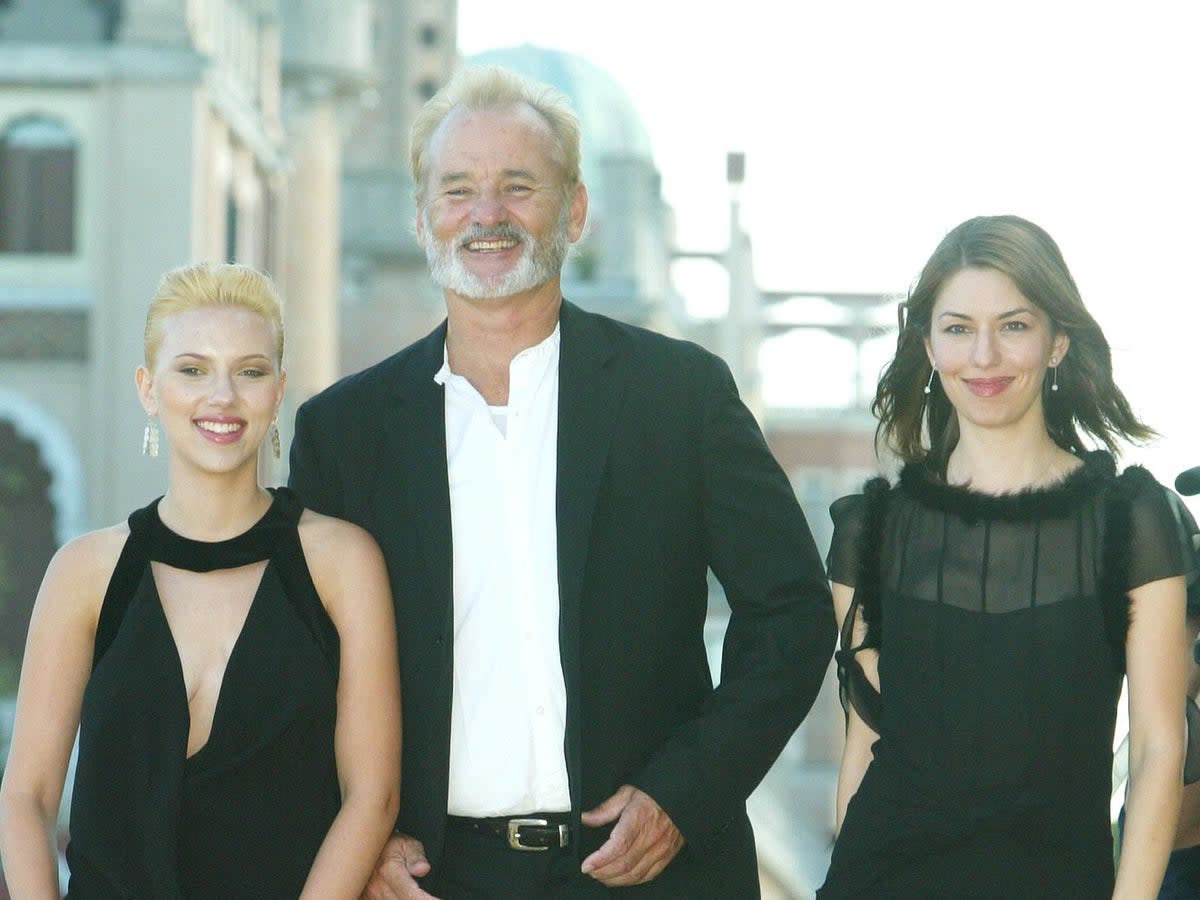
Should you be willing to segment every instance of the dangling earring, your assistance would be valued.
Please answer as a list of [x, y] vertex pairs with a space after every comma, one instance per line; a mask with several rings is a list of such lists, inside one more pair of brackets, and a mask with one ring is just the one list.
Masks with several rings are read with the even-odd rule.
[[147, 421], [144, 429], [142, 451], [143, 455], [153, 458], [157, 457], [159, 452], [159, 431], [157, 422], [154, 416], [148, 414]]
[[1053, 373], [1052, 378], [1051, 391], [1056, 392], [1059, 390], [1058, 381], [1058, 363], [1057, 358], [1051, 358], [1050, 363]]
[[269, 428], [269, 436], [273, 455], [276, 460], [280, 459], [281, 455], [281, 445], [277, 422], [273, 420]]
[[931, 367], [931, 370], [929, 378], [924, 388], [924, 394], [929, 395], [931, 392], [931, 388], [935, 375], [937, 371], [935, 367]]

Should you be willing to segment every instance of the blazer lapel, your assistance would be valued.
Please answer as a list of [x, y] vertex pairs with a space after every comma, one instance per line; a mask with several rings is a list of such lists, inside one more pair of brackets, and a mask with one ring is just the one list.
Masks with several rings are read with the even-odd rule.
[[560, 592], [572, 602], [578, 602], [587, 553], [592, 515], [624, 386], [615, 342], [601, 330], [593, 316], [564, 301], [561, 317], [561, 340], [557, 464], [557, 520]]
[[392, 477], [380, 480], [382, 491], [399, 488], [404, 497], [403, 504], [389, 498], [378, 505], [381, 510], [402, 510], [410, 524], [394, 523], [391, 531], [396, 534], [416, 533], [433, 595], [423, 599], [429, 615], [444, 615], [444, 627], [438, 632], [446, 636], [452, 613], [452, 586], [451, 517], [446, 456], [444, 392], [433, 378], [442, 365], [445, 331], [444, 323], [421, 342], [401, 373], [398, 386], [396, 414], [384, 416], [382, 467], [393, 469]]
[[599, 326], [597, 318], [564, 301], [560, 320], [561, 332], [556, 504], [560, 606], [560, 651], [567, 697], [567, 731], [566, 750], [573, 810], [580, 810], [581, 742], [579, 736], [580, 632], [583, 579], [590, 541], [592, 517], [624, 388], [617, 342]]

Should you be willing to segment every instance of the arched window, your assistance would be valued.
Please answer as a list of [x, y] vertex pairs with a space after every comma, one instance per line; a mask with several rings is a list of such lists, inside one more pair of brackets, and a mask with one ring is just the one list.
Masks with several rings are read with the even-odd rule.
[[60, 121], [42, 116], [28, 116], [12, 123], [0, 133], [0, 253], [22, 253], [69, 254], [75, 251], [75, 208], [77, 148], [75, 138]]
[[0, 419], [0, 696], [7, 697], [14, 695], [33, 603], [43, 573], [57, 545], [54, 530], [54, 510], [49, 495], [50, 475], [35, 444], [18, 433], [10, 422]]

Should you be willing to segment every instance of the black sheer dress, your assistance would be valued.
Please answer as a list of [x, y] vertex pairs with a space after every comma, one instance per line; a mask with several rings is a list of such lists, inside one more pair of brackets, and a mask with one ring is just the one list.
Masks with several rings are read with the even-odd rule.
[[[1075, 472], [1050, 488], [999, 497], [947, 485], [924, 466], [908, 465], [895, 488], [880, 479], [832, 506], [835, 530], [830, 559], [831, 579], [856, 588], [837, 660], [844, 697], [879, 734], [872, 761], [850, 802], [820, 897], [1108, 898], [1114, 881], [1109, 803], [1114, 729], [1123, 674], [1129, 588], [1188, 571], [1165, 490], [1143, 469], [1132, 468], [1117, 477], [1110, 455], [1094, 451]], [[874, 693], [855, 657], [863, 647], [879, 648], [879, 693]], [[850, 630], [857, 615], [868, 625], [866, 639], [854, 648]]]
[[[279, 488], [266, 515], [247, 532], [228, 541], [202, 544], [168, 531], [157, 515], [157, 501], [129, 518], [130, 535], [113, 574], [100, 612], [92, 673], [84, 695], [67, 854], [70, 898], [296, 898], [319, 847], [341, 804], [333, 745], [338, 665], [338, 635], [312, 585], [296, 529], [303, 508], [293, 492]], [[219, 571], [257, 565], [261, 575], [220, 685], [210, 736], [201, 748], [187, 757], [190, 718], [180, 659], [151, 563], [219, 578]]]

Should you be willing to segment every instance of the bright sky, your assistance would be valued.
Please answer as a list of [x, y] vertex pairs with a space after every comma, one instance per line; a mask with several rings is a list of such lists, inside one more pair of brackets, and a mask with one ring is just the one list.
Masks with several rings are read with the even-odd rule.
[[[1118, 380], [1142, 416], [1164, 436], [1156, 445], [1127, 453], [1169, 483], [1178, 470], [1200, 464], [1200, 418], [1195, 415], [1195, 360], [1200, 359], [1200, 127], [1200, 4], [1192, 0], [1141, 0], [1137, 4], [1099, 0], [737, 0], [728, 4], [695, 0], [612, 0], [587, 4], [548, 0], [459, 0], [459, 39], [464, 53], [528, 42], [578, 53], [607, 70], [626, 90], [643, 115], [663, 178], [663, 193], [676, 212], [681, 247], [719, 250], [728, 234], [725, 152], [739, 149], [748, 155], [742, 219], [754, 242], [757, 281], [769, 290], [903, 292], [946, 230], [972, 214], [1014, 212], [1042, 224], [1058, 241], [1086, 299], [1113, 344]], [[822, 376], [823, 360], [785, 370], [774, 361], [806, 356], [787, 344], [766, 350], [767, 398], [785, 399]]]

